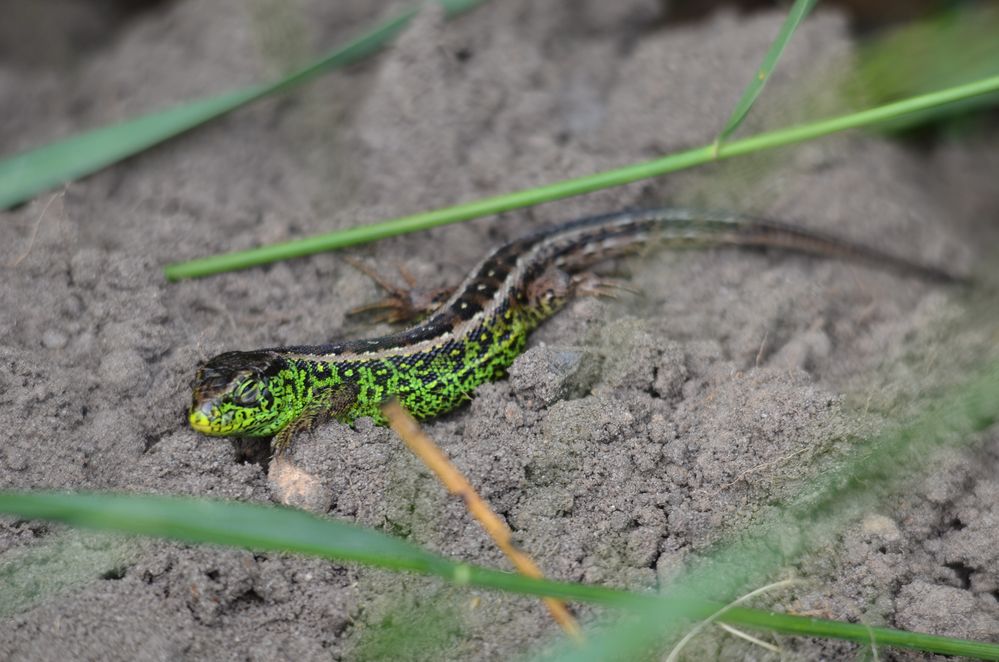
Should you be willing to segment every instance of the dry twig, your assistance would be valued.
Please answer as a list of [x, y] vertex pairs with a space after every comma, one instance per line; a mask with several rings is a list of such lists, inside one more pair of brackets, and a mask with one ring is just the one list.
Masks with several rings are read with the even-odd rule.
[[[516, 547], [512, 540], [511, 531], [502, 520], [477, 493], [469, 482], [454, 466], [434, 442], [424, 433], [415, 419], [397, 401], [392, 400], [381, 407], [392, 428], [408, 447], [413, 452], [436, 474], [438, 478], [451, 493], [461, 497], [470, 513], [476, 518], [520, 573], [533, 578], [543, 578], [543, 573], [528, 555]], [[545, 597], [544, 601], [554, 619], [575, 642], [582, 643], [583, 637], [580, 627], [563, 602], [555, 598]]]

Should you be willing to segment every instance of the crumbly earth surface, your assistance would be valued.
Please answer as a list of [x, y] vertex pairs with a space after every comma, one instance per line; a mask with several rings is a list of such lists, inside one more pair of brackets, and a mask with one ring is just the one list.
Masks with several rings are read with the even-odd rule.
[[[329, 426], [299, 438], [285, 466], [267, 462], [260, 446], [198, 436], [184, 423], [189, 381], [198, 362], [222, 350], [309, 343], [388, 330], [346, 317], [346, 311], [381, 295], [337, 253], [172, 285], [160, 271], [169, 262], [319, 233], [586, 174], [711, 141], [780, 25], [782, 15], [722, 13], [684, 26], [664, 23], [654, 0], [551, 2], [505, 0], [450, 22], [424, 11], [388, 53], [281, 98], [264, 102], [3, 215], [0, 307], [0, 487], [116, 490], [293, 504], [394, 534], [455, 559], [508, 568], [481, 529], [389, 431], [363, 420], [354, 427]], [[644, 256], [618, 265], [639, 292], [613, 301], [579, 300], [537, 332], [508, 379], [482, 388], [472, 404], [425, 427], [512, 528], [518, 541], [553, 578], [648, 589], [674, 576], [688, 559], [793, 496], [865, 436], [879, 432], [932, 388], [953, 383], [997, 346], [994, 323], [973, 294], [864, 267], [797, 256], [723, 250]], [[14, 660], [511, 659], [549, 646], [560, 634], [538, 601], [312, 559], [80, 533], [44, 523], [0, 520], [0, 658]], [[996, 232], [996, 139], [914, 149], [874, 134], [813, 144], [759, 160], [684, 173], [474, 222], [391, 239], [350, 252], [390, 272], [402, 264], [429, 286], [455, 284], [488, 247], [545, 223], [634, 206], [681, 202], [744, 206], [962, 271], [984, 270]], [[5, 155], [70, 133], [261, 79], [356, 33], [389, 10], [373, 2], [182, 0], [158, 4], [101, 34], [99, 4], [65, 25], [13, 14], [60, 43], [35, 60], [32, 31], [6, 31], [7, 56], [0, 64], [0, 146]], [[838, 531], [828, 543], [778, 572], [810, 580], [771, 599], [776, 609], [999, 642], [999, 432], [993, 430], [938, 456]], [[816, 89], [817, 64], [848, 57], [853, 47], [842, 16], [819, 12], [795, 37], [757, 113], [773, 126], [786, 124]], [[689, 658], [778, 658], [720, 631], [702, 634]], [[866, 653], [853, 645], [779, 636], [783, 659], [832, 659]], [[921, 659], [921, 655], [879, 650], [882, 658]], [[599, 610], [579, 608], [583, 621], [599, 618]]]

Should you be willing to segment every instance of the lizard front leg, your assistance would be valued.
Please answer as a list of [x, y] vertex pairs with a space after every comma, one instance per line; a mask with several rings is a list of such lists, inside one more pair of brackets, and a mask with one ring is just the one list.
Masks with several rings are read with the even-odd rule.
[[356, 307], [347, 312], [349, 316], [364, 315], [371, 314], [374, 321], [393, 323], [406, 322], [426, 317], [440, 308], [453, 293], [454, 288], [443, 288], [427, 289], [418, 286], [417, 280], [405, 267], [399, 266], [400, 273], [407, 286], [397, 285], [374, 269], [358, 260], [347, 258], [348, 263], [376, 283], [387, 295], [378, 301]]
[[342, 420], [345, 416], [357, 402], [357, 385], [344, 383], [330, 389], [316, 398], [308, 405], [291, 421], [274, 436], [271, 443], [275, 456], [281, 455], [290, 445], [294, 435], [300, 432], [311, 431], [317, 426], [333, 420]]

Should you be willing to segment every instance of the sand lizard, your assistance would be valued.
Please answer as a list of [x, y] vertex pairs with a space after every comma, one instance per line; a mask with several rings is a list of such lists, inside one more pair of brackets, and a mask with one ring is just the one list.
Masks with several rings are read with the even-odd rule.
[[449, 299], [419, 325], [387, 336], [312, 346], [294, 346], [221, 353], [200, 366], [194, 380], [188, 423], [197, 431], [214, 436], [274, 436], [273, 448], [284, 449], [295, 433], [330, 419], [346, 423], [367, 415], [383, 424], [380, 405], [394, 395], [417, 418], [426, 419], [452, 410], [468, 399], [478, 385], [500, 378], [525, 347], [529, 333], [575, 295], [596, 289], [587, 268], [600, 261], [631, 252], [642, 246], [693, 247], [723, 245], [771, 247], [861, 261], [939, 280], [953, 280], [946, 272], [868, 247], [777, 222], [739, 215], [674, 208], [622, 212], [581, 219], [543, 229], [496, 248], [475, 267]]

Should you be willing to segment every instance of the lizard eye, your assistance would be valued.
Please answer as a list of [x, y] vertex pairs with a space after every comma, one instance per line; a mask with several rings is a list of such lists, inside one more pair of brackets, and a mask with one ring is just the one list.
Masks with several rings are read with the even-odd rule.
[[251, 407], [257, 404], [260, 398], [260, 392], [259, 385], [254, 382], [245, 382], [233, 395], [233, 402], [242, 406]]

